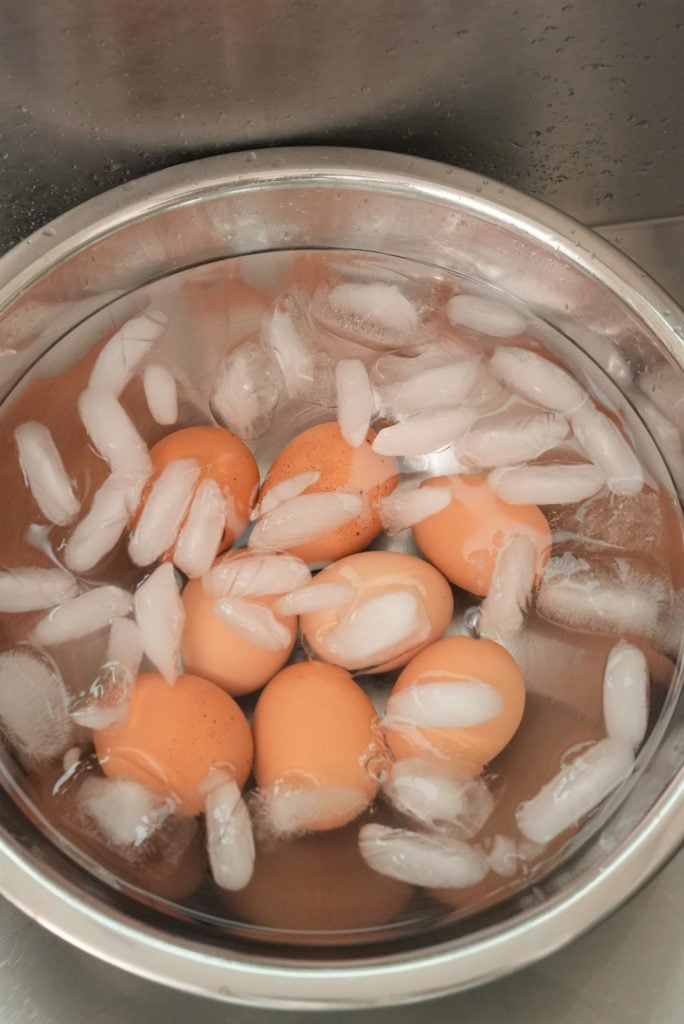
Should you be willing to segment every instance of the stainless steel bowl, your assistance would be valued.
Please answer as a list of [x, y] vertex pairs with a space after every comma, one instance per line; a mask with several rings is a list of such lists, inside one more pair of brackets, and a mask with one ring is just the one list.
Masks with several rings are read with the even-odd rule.
[[[673, 400], [684, 388], [684, 319], [668, 297], [635, 266], [590, 231], [542, 204], [487, 180], [445, 165], [389, 154], [337, 149], [287, 149], [235, 154], [182, 165], [123, 186], [80, 207], [31, 237], [0, 260], [0, 380], [4, 397], [41, 355], [91, 314], [155, 279], [213, 260], [269, 250], [307, 248], [366, 250], [430, 263], [519, 298], [610, 375], [630, 411], [645, 420], [656, 443], [656, 473], [670, 474], [681, 497], [684, 484], [681, 413]], [[673, 854], [684, 836], [684, 705], [679, 678], [639, 759], [639, 772], [592, 818], [592, 828], [575, 838], [561, 863], [531, 889], [524, 890], [489, 915], [387, 944], [336, 950], [263, 947], [239, 937], [228, 949], [224, 936], [163, 914], [123, 896], [54, 845], [32, 818], [6, 770], [0, 831], [0, 886], [7, 897], [49, 929], [107, 961], [166, 984], [226, 1000], [273, 1007], [355, 1007], [417, 1000], [472, 986], [531, 963], [570, 941], [621, 904]]]

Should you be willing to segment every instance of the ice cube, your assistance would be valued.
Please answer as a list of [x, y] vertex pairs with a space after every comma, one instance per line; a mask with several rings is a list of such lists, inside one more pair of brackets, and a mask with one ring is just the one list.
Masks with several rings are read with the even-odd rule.
[[343, 607], [353, 602], [356, 596], [356, 590], [352, 587], [344, 584], [324, 583], [314, 582], [292, 591], [276, 601], [273, 606], [274, 610], [280, 614], [287, 615], [300, 615], [315, 611], [327, 610]]
[[551, 558], [546, 568], [536, 602], [537, 611], [542, 617], [570, 629], [618, 635], [657, 636], [663, 613], [671, 601], [671, 593], [665, 581], [661, 578], [638, 571], [625, 559], [594, 560], [594, 569], [586, 560], [577, 558], [567, 552], [563, 556]]
[[23, 762], [28, 765], [40, 765], [51, 761], [74, 744], [74, 726], [68, 714], [68, 695], [60, 674], [52, 661], [25, 646], [0, 653], [0, 725]]
[[213, 789], [208, 795], [205, 802], [205, 818], [208, 856], [213, 879], [220, 888], [231, 891], [240, 890], [248, 884], [253, 874], [255, 855], [255, 847], [251, 819], [238, 787], [233, 781], [228, 781]]
[[244, 555], [226, 558], [218, 562], [203, 579], [203, 587], [207, 593], [218, 598], [229, 597], [258, 597], [286, 593], [310, 582], [311, 573], [307, 565], [300, 559], [290, 555], [251, 553]]
[[415, 456], [427, 454], [461, 441], [465, 433], [477, 417], [477, 413], [466, 405], [456, 409], [416, 414], [379, 431], [372, 444], [373, 449], [377, 454], [395, 456]]
[[525, 330], [526, 320], [517, 312], [502, 303], [479, 296], [460, 294], [451, 298], [446, 305], [446, 314], [452, 324], [469, 328], [493, 337], [509, 337], [520, 334]]
[[492, 471], [489, 477], [490, 486], [501, 499], [511, 504], [525, 504], [548, 505], [576, 504], [595, 495], [605, 485], [605, 473], [593, 464], [573, 463], [565, 465], [540, 465], [505, 467]]
[[235, 597], [231, 598], [225, 597], [216, 602], [213, 611], [216, 618], [225, 623], [238, 634], [256, 646], [268, 650], [281, 650], [289, 646], [292, 640], [290, 630], [278, 620], [270, 608], [257, 602]]
[[67, 601], [55, 608], [37, 624], [32, 633], [32, 641], [40, 646], [52, 646], [82, 638], [111, 625], [115, 618], [126, 616], [132, 607], [132, 598], [130, 593], [116, 586], [108, 585], [95, 588]]
[[389, 535], [398, 533], [442, 511], [450, 504], [453, 497], [451, 489], [445, 485], [404, 490], [398, 490], [379, 500], [377, 508], [384, 528]]
[[587, 394], [570, 374], [552, 361], [532, 351], [511, 346], [501, 346], [493, 354], [490, 364], [492, 372], [510, 389], [529, 401], [550, 410], [570, 415], [576, 411], [587, 399]]
[[281, 503], [299, 495], [319, 481], [320, 475], [320, 470], [310, 470], [290, 477], [274, 485], [260, 500], [251, 514], [250, 519], [255, 520], [276, 508]]
[[400, 655], [422, 643], [430, 632], [431, 624], [423, 604], [412, 591], [405, 589], [385, 592], [369, 598], [350, 611], [320, 642], [332, 662], [350, 669], [358, 669], [380, 663]]
[[124, 477], [148, 477], [153, 469], [146, 445], [118, 400], [111, 392], [101, 388], [90, 388], [80, 394], [78, 402], [78, 411], [84, 426], [94, 446], [102, 458], [108, 462], [112, 472]]
[[458, 839], [443, 835], [427, 835], [376, 824], [367, 824], [362, 827], [359, 834], [359, 846], [362, 857], [369, 867], [381, 874], [394, 879], [430, 888], [464, 888], [479, 883], [489, 871], [488, 861], [482, 851]]
[[292, 399], [306, 397], [314, 385], [316, 367], [313, 347], [310, 338], [298, 330], [296, 325], [302, 325], [302, 318], [298, 316], [294, 298], [286, 297], [281, 304], [264, 323], [264, 333], [266, 340], [276, 359], [284, 379], [287, 393]]
[[173, 554], [174, 564], [190, 578], [202, 576], [209, 571], [217, 555], [223, 537], [226, 520], [226, 503], [220, 487], [214, 479], [209, 476], [200, 484], [195, 494], [186, 520], [179, 535]]
[[630, 775], [634, 762], [634, 756], [631, 747], [620, 740], [609, 738], [592, 744], [570, 762], [530, 800], [519, 807], [516, 814], [519, 830], [527, 839], [544, 844], [551, 841], [594, 809]]
[[368, 797], [356, 788], [337, 786], [311, 786], [299, 787], [278, 783], [271, 788], [257, 791], [252, 798], [255, 824], [259, 837], [265, 842], [270, 838], [291, 838], [320, 830], [320, 822], [329, 817], [337, 821], [353, 821], [368, 805]]
[[493, 798], [483, 779], [457, 775], [433, 763], [414, 758], [393, 763], [389, 776], [383, 784], [383, 791], [386, 797], [397, 810], [426, 826], [446, 828], [457, 833], [460, 838], [467, 839], [477, 834], [489, 818], [494, 808]]
[[126, 476], [113, 472], [104, 482], [95, 494], [88, 512], [76, 526], [67, 541], [64, 553], [65, 564], [74, 572], [86, 572], [95, 567], [118, 543], [138, 505], [146, 482], [146, 476]]
[[140, 847], [145, 844], [172, 812], [172, 808], [168, 802], [160, 799], [139, 783], [120, 779], [90, 777], [85, 779], [78, 792], [77, 801], [79, 810], [95, 827], [107, 844], [116, 847]]
[[569, 430], [567, 421], [557, 414], [519, 415], [514, 412], [500, 415], [484, 421], [467, 432], [458, 446], [463, 461], [475, 466], [489, 468], [512, 465], [532, 460], [559, 444], [567, 435]]
[[175, 424], [178, 418], [178, 410], [177, 387], [175, 377], [167, 367], [159, 363], [154, 362], [148, 364], [145, 368], [143, 378], [144, 391], [149, 410], [154, 420], [161, 425], [170, 425]]
[[109, 665], [120, 666], [122, 670], [132, 678], [136, 677], [143, 655], [142, 638], [135, 622], [127, 618], [118, 618], [113, 621], [108, 640], [105, 659], [105, 663]]
[[370, 347], [396, 347], [397, 338], [418, 330], [420, 321], [417, 309], [396, 284], [376, 283], [341, 283], [328, 290], [324, 285], [319, 288], [312, 303], [312, 314], [332, 333], [352, 334], [372, 343]]
[[636, 455], [628, 442], [613, 421], [589, 403], [576, 410], [570, 420], [574, 434], [580, 446], [589, 459], [605, 473], [608, 486], [616, 494], [632, 494], [640, 492], [644, 483], [643, 471]]
[[177, 679], [180, 643], [185, 619], [184, 609], [177, 587], [173, 566], [169, 563], [163, 563], [141, 584], [134, 596], [135, 614], [144, 652], [170, 685]]
[[533, 592], [537, 570], [538, 553], [530, 538], [522, 533], [510, 537], [498, 553], [488, 593], [481, 607], [480, 631], [500, 641], [511, 639], [520, 629]]
[[317, 492], [303, 494], [283, 502], [258, 520], [249, 539], [249, 547], [277, 550], [285, 550], [321, 537], [351, 522], [363, 512], [363, 500], [356, 495], [342, 492]]
[[282, 375], [271, 351], [260, 337], [256, 336], [248, 339], [228, 353], [219, 369], [211, 400], [212, 411], [221, 423], [243, 440], [254, 440], [263, 436], [269, 429], [282, 387]]
[[200, 467], [196, 459], [181, 459], [169, 462], [153, 485], [145, 501], [142, 512], [129, 539], [128, 550], [130, 558], [136, 565], [145, 566], [154, 562], [165, 552], [174, 546], [181, 526], [193, 498], [200, 473]]
[[88, 388], [107, 390], [117, 397], [121, 394], [131, 379], [141, 361], [149, 354], [155, 342], [162, 334], [167, 323], [166, 315], [156, 310], [148, 310], [142, 314], [126, 322], [108, 341], [98, 355], [89, 380]]
[[507, 836], [497, 834], [494, 838], [491, 850], [487, 856], [488, 862], [491, 870], [498, 875], [505, 878], [512, 877], [517, 871], [519, 858], [515, 841]]
[[31, 421], [18, 426], [14, 432], [20, 465], [26, 482], [40, 510], [49, 521], [59, 525], [65, 525], [72, 521], [79, 512], [80, 504], [74, 493], [72, 482], [66, 473], [61, 457], [50, 432], [42, 423]]
[[388, 701], [385, 724], [387, 728], [398, 729], [404, 726], [427, 728], [468, 728], [492, 721], [499, 717], [503, 709], [503, 699], [498, 690], [491, 684], [477, 680], [435, 680], [430, 677], [430, 682], [419, 682], [395, 692]]
[[336, 372], [337, 408], [340, 431], [344, 439], [350, 447], [355, 448], [360, 446], [366, 438], [374, 410], [374, 397], [366, 368], [360, 360], [350, 359], [342, 359], [337, 363]]
[[379, 403], [386, 416], [399, 419], [420, 412], [426, 412], [441, 409], [453, 409], [472, 390], [482, 359], [475, 349], [436, 343], [420, 354], [410, 358], [390, 354], [380, 357], [373, 370], [372, 379]]
[[24, 612], [53, 607], [77, 596], [79, 592], [79, 584], [70, 572], [55, 568], [17, 568], [0, 572], [0, 612]]
[[610, 652], [604, 673], [603, 692], [603, 715], [608, 736], [616, 740], [620, 740], [635, 750], [640, 746], [646, 733], [648, 718], [650, 675], [646, 659], [640, 648], [621, 640]]

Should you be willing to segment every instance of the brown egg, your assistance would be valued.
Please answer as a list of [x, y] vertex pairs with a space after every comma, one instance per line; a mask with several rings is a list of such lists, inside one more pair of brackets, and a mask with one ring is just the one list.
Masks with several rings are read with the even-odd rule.
[[306, 790], [305, 797], [322, 797], [306, 809], [297, 808], [297, 831], [322, 831], [343, 826], [360, 814], [377, 793], [378, 782], [366, 769], [365, 761], [375, 750], [374, 726], [377, 716], [371, 701], [344, 669], [316, 662], [302, 662], [286, 668], [276, 675], [266, 687], [257, 702], [253, 723], [255, 750], [254, 772], [259, 786], [277, 796]]
[[[386, 671], [403, 665], [418, 651], [441, 636], [451, 621], [453, 610], [453, 599], [450, 585], [432, 565], [417, 557], [396, 552], [370, 551], [351, 555], [327, 567], [316, 576], [316, 583], [344, 584], [351, 587], [357, 594], [352, 604], [334, 609], [302, 614], [300, 621], [303, 637], [310, 650], [322, 660], [332, 662], [350, 670], [363, 669], [368, 672]], [[329, 647], [330, 639], [343, 621], [352, 616], [369, 600], [389, 593], [414, 595], [418, 605], [418, 625], [415, 631], [389, 648], [379, 648], [374, 656], [360, 655], [350, 649], [348, 653]], [[380, 639], [380, 628], [374, 628], [373, 633]]]
[[219, 484], [228, 507], [222, 550], [230, 546], [242, 532], [249, 519], [250, 512], [255, 502], [259, 483], [259, 471], [253, 456], [245, 444], [226, 429], [217, 427], [194, 426], [172, 432], [154, 445], [150, 452], [155, 471], [150, 483], [150, 487], [168, 464], [177, 460], [196, 459], [201, 469], [197, 482], [197, 487], [205, 478], [212, 478]]
[[366, 440], [357, 448], [350, 447], [341, 435], [337, 422], [328, 422], [313, 427], [300, 434], [284, 447], [271, 466], [262, 487], [261, 496], [265, 496], [273, 487], [292, 477], [313, 470], [320, 471], [320, 478], [303, 492], [307, 494], [322, 492], [345, 492], [360, 497], [364, 503], [362, 513], [349, 523], [311, 541], [291, 547], [289, 551], [312, 565], [330, 562], [363, 549], [381, 532], [382, 526], [376, 507], [378, 499], [390, 493], [398, 483], [397, 466], [393, 458], [377, 455], [370, 446], [376, 434], [370, 430]]
[[542, 571], [549, 557], [552, 541], [549, 526], [541, 510], [535, 505], [511, 505], [501, 500], [489, 487], [486, 475], [474, 474], [432, 478], [426, 481], [420, 486], [451, 486], [453, 500], [446, 508], [413, 527], [414, 537], [421, 551], [452, 583], [478, 596], [487, 596], [498, 552], [508, 538], [519, 532], [529, 536], [538, 552], [538, 573]]
[[243, 786], [251, 770], [253, 748], [251, 731], [242, 711], [229, 695], [211, 682], [193, 675], [183, 675], [170, 687], [159, 674], [143, 674], [137, 677], [127, 716], [122, 722], [93, 733], [96, 752], [103, 771], [109, 777], [139, 782], [158, 795], [173, 799], [184, 813], [194, 815], [202, 812], [204, 801], [200, 788], [212, 769], [221, 767], [233, 775], [239, 786]]
[[[493, 641], [460, 636], [442, 639], [423, 650], [406, 666], [394, 686], [387, 708], [388, 724], [385, 732], [388, 745], [396, 760], [414, 757], [434, 758], [444, 765], [452, 765], [456, 773], [467, 772], [475, 775], [508, 744], [519, 726], [525, 704], [525, 683], [517, 663], [505, 649]], [[468, 727], [420, 727], [401, 720], [395, 711], [396, 723], [392, 724], [392, 699], [409, 688], [433, 684], [437, 686], [474, 682], [487, 684], [500, 695], [500, 709], [496, 716]]]
[[[251, 692], [262, 686], [285, 664], [291, 653], [296, 639], [297, 616], [274, 613], [276, 620], [289, 631], [289, 644], [275, 650], [266, 648], [252, 642], [214, 614], [214, 609], [217, 599], [205, 590], [201, 579], [189, 580], [183, 592], [182, 598], [186, 616], [181, 645], [181, 653], [186, 671], [212, 681], [234, 696], [240, 696]], [[268, 608], [277, 600], [277, 594], [250, 599]], [[219, 561], [244, 557], [244, 552], [233, 552]]]
[[[560, 770], [562, 761], [566, 753], [579, 745], [600, 739], [604, 734], [601, 719], [589, 719], [567, 704], [547, 697], [532, 694], [528, 697], [522, 722], [515, 736], [505, 749], [489, 766], [487, 777], [495, 803], [494, 811], [473, 841], [489, 850], [496, 836], [501, 835], [520, 843], [524, 841], [517, 830], [516, 809], [521, 803], [531, 798]], [[478, 884], [469, 888], [429, 890], [431, 896], [448, 906], [469, 911], [474, 911], [490, 905], [543, 875], [562, 849], [578, 829], [573, 826], [543, 848], [524, 847], [530, 860], [519, 860], [513, 876], [506, 878], [491, 872]]]
[[[257, 852], [254, 874], [250, 883], [242, 891], [224, 895], [229, 913], [244, 921], [281, 932], [273, 938], [279, 942], [310, 941], [316, 942], [349, 941], [353, 937], [338, 934], [377, 928], [396, 918], [407, 906], [413, 891], [411, 886], [378, 874], [366, 865], [358, 850], [358, 827], [352, 826], [334, 832], [306, 837]], [[309, 932], [330, 934], [314, 936], [300, 934]], [[290, 936], [282, 932], [301, 933]]]

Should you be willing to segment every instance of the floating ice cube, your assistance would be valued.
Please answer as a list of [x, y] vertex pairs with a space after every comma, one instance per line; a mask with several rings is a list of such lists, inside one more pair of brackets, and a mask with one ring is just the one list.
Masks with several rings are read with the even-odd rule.
[[326, 535], [354, 520], [363, 510], [363, 500], [356, 495], [342, 492], [316, 492], [297, 496], [281, 503], [257, 522], [249, 539], [248, 547], [282, 550], [299, 545]]
[[425, 413], [419, 413], [381, 430], [374, 439], [372, 447], [375, 452], [382, 455], [397, 456], [417, 456], [439, 450], [461, 440], [466, 432], [477, 417], [477, 413], [466, 405], [456, 409]]
[[68, 695], [61, 676], [53, 663], [26, 646], [0, 653], [0, 725], [24, 763], [38, 765], [50, 762], [74, 743], [74, 726], [68, 715]]
[[138, 505], [146, 480], [146, 476], [126, 476], [113, 472], [104, 482], [94, 496], [89, 511], [76, 526], [67, 541], [64, 553], [65, 564], [73, 571], [80, 573], [88, 571], [98, 564], [118, 543]]
[[374, 367], [372, 378], [379, 403], [386, 415], [392, 418], [402, 418], [416, 413], [448, 408], [452, 409], [468, 395], [475, 381], [482, 359], [476, 351], [468, 352], [453, 346], [439, 345], [434, 356], [432, 346], [413, 358], [390, 355], [382, 356]]
[[145, 654], [171, 686], [177, 678], [180, 643], [185, 619], [184, 608], [178, 591], [173, 566], [169, 563], [164, 563], [157, 568], [136, 591], [134, 597], [135, 616]]
[[518, 853], [515, 841], [507, 836], [496, 834], [491, 849], [487, 856], [488, 862], [492, 871], [503, 878], [511, 877], [516, 873], [518, 866]]
[[360, 360], [350, 359], [342, 359], [337, 363], [336, 370], [337, 409], [340, 431], [345, 441], [353, 448], [359, 447], [366, 438], [374, 410], [374, 397], [366, 368]]
[[467, 839], [479, 832], [490, 816], [494, 808], [493, 798], [483, 779], [455, 775], [430, 762], [412, 758], [393, 763], [389, 777], [383, 784], [383, 791], [386, 797], [397, 810], [423, 824], [432, 827], [448, 828], [457, 832], [461, 838]]
[[122, 670], [132, 678], [137, 675], [143, 654], [142, 639], [138, 627], [132, 619], [124, 618], [118, 618], [113, 621], [108, 640], [105, 659], [105, 663], [109, 665], [120, 666]]
[[528, 535], [518, 534], [511, 537], [499, 550], [488, 593], [481, 607], [480, 631], [499, 640], [510, 640], [522, 627], [524, 616], [532, 596], [537, 571], [538, 555], [535, 547]]
[[464, 888], [479, 883], [489, 871], [487, 860], [482, 851], [460, 840], [443, 835], [427, 835], [376, 824], [367, 824], [362, 827], [359, 834], [359, 846], [362, 857], [369, 867], [381, 874], [401, 881], [430, 888]]
[[492, 374], [487, 362], [480, 362], [477, 367], [471, 387], [463, 399], [465, 403], [478, 409], [481, 415], [491, 414], [500, 410], [510, 398], [510, 394]]
[[233, 781], [227, 781], [208, 793], [205, 803], [205, 819], [208, 857], [214, 882], [222, 889], [236, 891], [245, 887], [252, 877], [255, 857], [255, 847], [251, 819], [238, 787]]
[[401, 654], [423, 642], [429, 633], [431, 626], [425, 607], [411, 590], [395, 590], [370, 597], [352, 610], [323, 638], [322, 643], [330, 660], [347, 668], [363, 668], [388, 660]]
[[352, 587], [344, 584], [324, 583], [319, 583], [315, 582], [292, 591], [276, 601], [273, 606], [274, 610], [280, 614], [287, 615], [301, 615], [311, 612], [339, 608], [352, 603], [356, 596], [356, 590]]
[[152, 362], [145, 367], [143, 378], [144, 390], [147, 404], [150, 412], [155, 421], [162, 425], [170, 425], [175, 424], [178, 418], [178, 410], [177, 387], [175, 378], [171, 371], [164, 365]]
[[447, 486], [433, 486], [404, 490], [397, 490], [378, 501], [378, 511], [384, 528], [388, 534], [393, 535], [418, 523], [442, 511], [450, 504], [453, 497], [451, 489]]
[[10, 570], [0, 571], [0, 612], [24, 612], [53, 607], [77, 596], [79, 592], [79, 585], [75, 578], [67, 571], [55, 568], [18, 568]]
[[313, 387], [315, 376], [315, 366], [314, 351], [309, 339], [304, 339], [295, 326], [295, 322], [289, 308], [294, 305], [286, 299], [281, 307], [275, 310], [271, 317], [264, 322], [264, 331], [265, 337], [277, 361], [284, 379], [286, 391], [291, 398], [306, 397]]
[[559, 444], [568, 434], [568, 422], [557, 414], [542, 414], [532, 416], [502, 415], [470, 430], [460, 442], [459, 448], [462, 459], [474, 465], [489, 468], [512, 465], [532, 460]]
[[201, 467], [195, 459], [181, 459], [169, 463], [154, 483], [145, 501], [142, 512], [129, 539], [128, 550], [130, 558], [136, 565], [143, 566], [151, 564], [174, 545], [182, 523], [193, 498]]
[[114, 619], [126, 616], [132, 608], [132, 597], [127, 591], [112, 585], [92, 589], [56, 607], [37, 624], [32, 634], [32, 639], [38, 646], [53, 646], [90, 635], [112, 624]]
[[311, 573], [307, 565], [300, 559], [290, 555], [263, 554], [257, 552], [237, 558], [227, 558], [219, 561], [203, 579], [203, 588], [209, 594], [217, 598], [230, 597], [258, 597], [286, 593], [310, 582]]
[[535, 842], [544, 844], [549, 842], [594, 809], [630, 775], [634, 762], [633, 750], [626, 743], [615, 739], [604, 739], [586, 749], [567, 765], [530, 800], [519, 807], [516, 813], [518, 827], [523, 836]]
[[141, 437], [115, 395], [103, 388], [90, 388], [79, 395], [78, 410], [84, 426], [94, 446], [102, 458], [108, 462], [112, 471], [123, 477], [148, 477], [153, 469], [146, 444]]
[[252, 803], [255, 819], [255, 826], [262, 840], [273, 838], [291, 838], [313, 831], [319, 831], [321, 821], [328, 817], [338, 821], [352, 821], [367, 807], [368, 800], [365, 794], [354, 788], [338, 786], [311, 786], [299, 788], [280, 783], [271, 788], [258, 791], [253, 798]]
[[566, 465], [541, 465], [506, 467], [492, 471], [489, 477], [490, 486], [501, 499], [511, 504], [525, 504], [548, 505], [577, 504], [596, 494], [605, 485], [605, 473], [595, 465], [573, 463]]
[[279, 621], [269, 607], [257, 602], [235, 597], [223, 597], [214, 606], [214, 614], [216, 618], [225, 623], [234, 631], [254, 645], [267, 650], [281, 650], [291, 645], [292, 637], [289, 629]]
[[320, 289], [314, 300], [314, 311], [317, 318], [324, 321], [328, 329], [346, 334], [350, 331], [361, 333], [370, 331], [377, 341], [386, 331], [394, 335], [403, 335], [417, 330], [420, 323], [418, 311], [396, 284], [379, 283], [344, 283], [336, 285], [326, 294]]
[[15, 432], [19, 461], [26, 483], [43, 515], [51, 522], [61, 525], [65, 525], [72, 521], [79, 512], [80, 502], [75, 496], [72, 483], [65, 470], [61, 457], [50, 432], [43, 424], [31, 420], [16, 428]]
[[570, 415], [576, 411], [587, 399], [587, 394], [570, 374], [559, 366], [538, 354], [522, 348], [502, 346], [495, 351], [490, 361], [491, 370], [507, 387], [529, 401], [550, 410]]
[[614, 422], [598, 410], [592, 404], [588, 403], [575, 412], [571, 419], [571, 423], [574, 434], [580, 446], [589, 459], [605, 473], [608, 486], [613, 492], [620, 494], [636, 494], [642, 489], [644, 482], [643, 471], [635, 453]]
[[490, 684], [477, 680], [435, 680], [431, 678], [429, 682], [417, 682], [394, 693], [388, 701], [386, 713], [386, 726], [393, 729], [406, 725], [424, 728], [470, 728], [498, 718], [503, 709], [503, 699], [498, 690]]
[[190, 578], [202, 576], [209, 571], [215, 559], [222, 541], [226, 519], [226, 503], [220, 487], [214, 479], [209, 477], [200, 484], [194, 496], [187, 518], [179, 535], [173, 554], [174, 564]]
[[320, 470], [311, 470], [290, 477], [273, 486], [260, 500], [250, 517], [253, 521], [271, 511], [283, 502], [298, 496], [316, 483], [320, 478]]
[[249, 339], [227, 354], [220, 367], [211, 400], [212, 410], [221, 423], [243, 440], [253, 440], [262, 437], [268, 430], [280, 395], [282, 376], [273, 355], [265, 343], [257, 336]]
[[168, 817], [172, 810], [167, 801], [163, 801], [137, 782], [106, 778], [91, 777], [84, 780], [78, 792], [77, 802], [80, 812], [93, 823], [107, 844], [116, 847], [140, 847], [144, 845]]
[[541, 616], [567, 628], [592, 632], [646, 636], [657, 636], [663, 611], [669, 603], [671, 595], [664, 580], [638, 572], [622, 559], [614, 559], [609, 569], [595, 570], [586, 562], [567, 553], [561, 557], [552, 558], [547, 565], [537, 597], [536, 608]]
[[141, 361], [148, 355], [157, 339], [163, 332], [167, 323], [167, 317], [159, 311], [149, 310], [141, 315], [133, 318], [124, 324], [109, 340], [98, 355], [89, 380], [88, 388], [107, 390], [118, 397], [123, 391], [131, 379]]
[[603, 715], [608, 736], [623, 742], [635, 750], [640, 746], [646, 733], [648, 718], [650, 676], [647, 662], [642, 650], [622, 640], [610, 652], [604, 673], [603, 692]]
[[527, 322], [520, 314], [503, 304], [484, 297], [460, 294], [451, 298], [446, 304], [446, 315], [452, 324], [466, 327], [493, 337], [509, 337], [520, 334], [524, 331]]
[[97, 680], [92, 683], [88, 692], [75, 699], [70, 706], [70, 713], [77, 724], [86, 728], [97, 730], [105, 729], [124, 720], [127, 716], [134, 683], [133, 677], [122, 667], [113, 663], [104, 666]]

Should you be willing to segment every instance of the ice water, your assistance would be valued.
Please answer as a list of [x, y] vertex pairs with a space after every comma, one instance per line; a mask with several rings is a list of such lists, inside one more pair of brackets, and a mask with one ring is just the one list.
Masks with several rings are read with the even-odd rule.
[[[8, 776], [19, 782], [24, 801], [53, 841], [121, 889], [169, 911], [266, 940], [335, 943], [367, 941], [470, 916], [539, 881], [581, 834], [601, 826], [604, 795], [615, 801], [649, 755], [673, 700], [682, 624], [682, 546], [680, 511], [666, 464], [626, 394], [560, 332], [514, 299], [433, 267], [366, 253], [308, 251], [269, 253], [218, 262], [172, 276], [109, 304], [51, 348], [5, 401], [0, 418], [0, 482], [9, 507], [1, 531], [0, 702]], [[381, 788], [343, 827], [289, 834], [270, 827], [252, 774], [241, 796], [230, 778], [217, 778], [213, 807], [226, 818], [207, 848], [207, 816], [190, 814], [137, 779], [112, 781], [94, 751], [93, 734], [124, 719], [138, 670], [175, 672], [171, 587], [183, 591], [189, 566], [206, 557], [201, 538], [152, 595], [145, 621], [136, 596], [159, 560], [137, 565], [130, 555], [130, 536], [146, 499], [146, 451], [177, 429], [204, 425], [224, 427], [248, 446], [264, 479], [279, 452], [304, 430], [339, 419], [348, 437], [365, 438], [369, 425], [398, 466], [399, 485], [368, 548], [423, 557], [410, 526], [438, 513], [440, 497], [419, 485], [435, 476], [486, 475], [487, 485], [511, 505], [538, 505], [551, 531], [552, 548], [540, 574], [522, 545], [499, 564], [498, 593], [487, 598], [451, 584], [454, 611], [445, 636], [491, 637], [514, 656], [525, 680], [523, 720], [508, 743], [459, 790], [397, 770], [383, 744], [383, 717], [401, 666], [351, 675], [377, 708], [375, 756], [363, 762]], [[104, 513], [78, 554], [68, 541], [110, 474], [106, 451], [86, 432], [79, 402], [108, 339], [136, 317], [148, 318], [118, 361], [100, 362], [96, 385], [125, 410], [141, 442], [138, 450], [112, 428], [111, 451], [123, 451], [128, 477], [141, 477], [139, 491], [113, 486], [101, 497]], [[556, 834], [545, 840], [543, 820], [521, 830], [520, 809], [581, 758], [589, 757], [584, 795]], [[270, 622], [235, 600], [223, 613], [267, 648]], [[311, 464], [305, 479], [289, 481], [279, 500], [292, 501], [314, 484], [321, 466]], [[464, 856], [464, 881], [450, 886], [440, 864]], [[232, 546], [244, 549], [269, 508], [265, 503]], [[299, 634], [287, 664], [318, 657]], [[446, 801], [436, 818], [420, 814], [421, 793]], [[606, 713], [606, 668], [613, 655], [617, 695]], [[293, 578], [291, 605], [304, 610], [313, 599]], [[196, 484], [180, 473], [175, 483], [177, 509]], [[235, 699], [251, 720], [261, 687]], [[228, 888], [211, 851], [226, 841]], [[642, 663], [647, 670], [647, 702], [631, 687]], [[188, 505], [173, 524], [162, 516], [154, 529], [179, 533]], [[614, 651], [625, 643], [631, 676]], [[338, 582], [324, 599], [344, 601]], [[64, 470], [56, 481], [53, 443]], [[251, 853], [244, 829], [257, 836]]]

